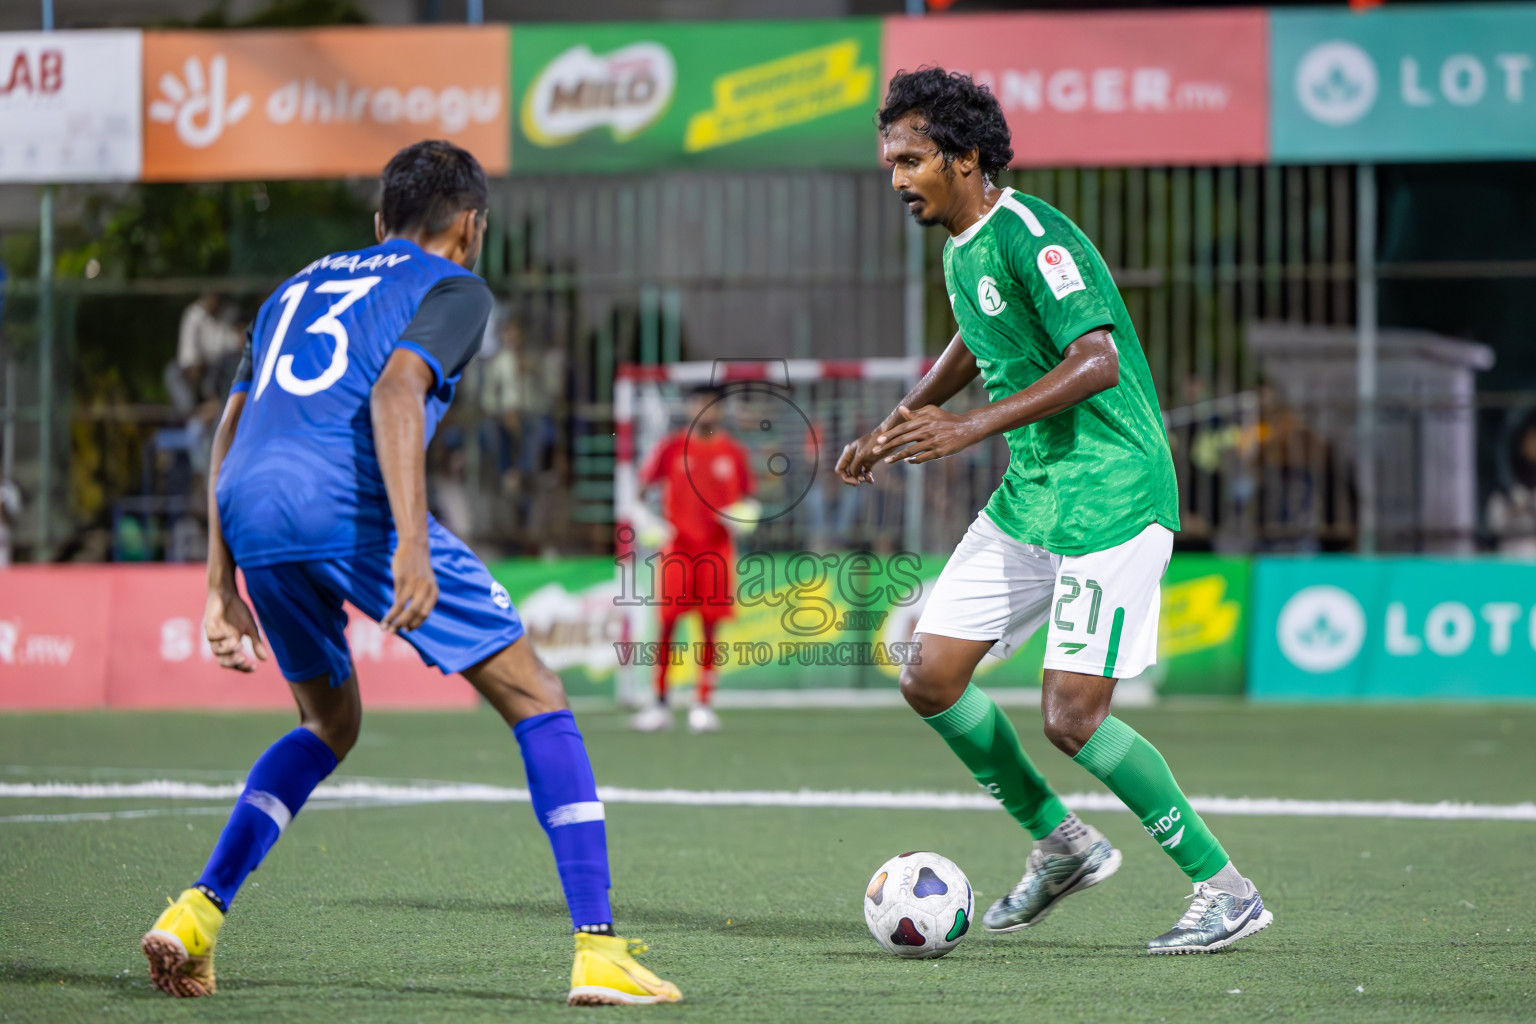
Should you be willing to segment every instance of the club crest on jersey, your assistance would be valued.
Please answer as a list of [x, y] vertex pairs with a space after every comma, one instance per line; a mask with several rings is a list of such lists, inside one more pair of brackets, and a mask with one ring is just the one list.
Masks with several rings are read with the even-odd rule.
[[990, 316], [998, 316], [1007, 306], [1007, 302], [1002, 298], [995, 279], [990, 276], [983, 276], [978, 283], [977, 290], [978, 302], [982, 311]]
[[1037, 257], [1037, 266], [1056, 300], [1060, 300], [1070, 293], [1081, 290], [1086, 290], [1086, 286], [1072, 254], [1061, 245], [1050, 245], [1041, 250]]
[[510, 609], [512, 604], [509, 594], [505, 587], [498, 582], [493, 584], [490, 590], [491, 601], [498, 607], [504, 609]]

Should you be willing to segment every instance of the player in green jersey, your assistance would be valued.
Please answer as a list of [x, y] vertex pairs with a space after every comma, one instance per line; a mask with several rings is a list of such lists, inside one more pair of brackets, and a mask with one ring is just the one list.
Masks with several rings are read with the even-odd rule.
[[[894, 189], [919, 223], [945, 227], [944, 276], [959, 330], [932, 369], [881, 425], [844, 448], [837, 469], [848, 484], [868, 482], [876, 465], [942, 459], [1001, 432], [1011, 454], [1003, 480], [946, 565], [914, 630], [921, 657], [902, 671], [902, 694], [1035, 840], [1022, 881], [983, 916], [987, 929], [1004, 933], [1038, 924], [1063, 897], [1109, 878], [1122, 856], [1101, 834], [1069, 811], [1023, 752], [1010, 720], [970, 679], [983, 656], [1008, 657], [1043, 624], [1048, 629], [1042, 701], [1045, 733], [1052, 743], [1109, 786], [1195, 884], [1190, 906], [1174, 928], [1147, 944], [1152, 953], [1212, 952], [1267, 927], [1273, 917], [1186, 798], [1158, 750], [1109, 711], [1115, 682], [1155, 663], [1160, 584], [1179, 524], [1176, 480], [1153, 381], [1129, 316], [1100, 253], [1072, 221], [1047, 203], [993, 184], [1013, 155], [1008, 127], [996, 98], [965, 75], [927, 68], [894, 76], [878, 120]], [[962, 414], [941, 407], [980, 374], [992, 402]]]

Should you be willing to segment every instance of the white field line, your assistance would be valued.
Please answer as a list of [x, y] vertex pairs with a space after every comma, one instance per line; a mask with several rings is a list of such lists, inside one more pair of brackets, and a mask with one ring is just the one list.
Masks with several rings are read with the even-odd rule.
[[[598, 795], [605, 803], [705, 807], [770, 807], [915, 810], [996, 810], [998, 803], [981, 793], [858, 791], [765, 791], [599, 788]], [[1433, 804], [1396, 801], [1321, 800], [1195, 796], [1190, 801], [1197, 811], [1210, 814], [1268, 817], [1330, 817], [1386, 819], [1536, 821], [1536, 803], [1502, 805], [1442, 802]], [[373, 782], [344, 781], [320, 786], [310, 798], [310, 806], [355, 807], [450, 803], [528, 803], [527, 789], [458, 783], [403, 785]], [[31, 782], [0, 784], [0, 798], [151, 799], [230, 801], [243, 789], [240, 783], [214, 784], [169, 780], [128, 783]], [[1119, 799], [1108, 793], [1082, 793], [1062, 797], [1069, 806], [1082, 811], [1124, 811]]]

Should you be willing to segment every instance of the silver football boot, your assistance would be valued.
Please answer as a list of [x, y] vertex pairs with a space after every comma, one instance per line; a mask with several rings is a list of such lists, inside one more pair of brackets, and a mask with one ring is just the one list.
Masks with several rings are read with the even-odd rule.
[[983, 917], [983, 926], [991, 933], [1006, 933], [1032, 926], [1042, 921], [1060, 900], [1067, 896], [1105, 880], [1117, 871], [1121, 863], [1121, 854], [1106, 838], [1094, 831], [1093, 840], [1085, 852], [1079, 855], [1048, 853], [1037, 847], [1030, 852], [1023, 877], [1013, 890], [993, 904]]
[[1198, 882], [1190, 896], [1191, 904], [1174, 928], [1147, 943], [1149, 954], [1211, 953], [1224, 948], [1269, 926], [1273, 919], [1272, 913], [1266, 909], [1256, 888], [1249, 882], [1251, 893], [1247, 898], [1214, 889], [1204, 882]]

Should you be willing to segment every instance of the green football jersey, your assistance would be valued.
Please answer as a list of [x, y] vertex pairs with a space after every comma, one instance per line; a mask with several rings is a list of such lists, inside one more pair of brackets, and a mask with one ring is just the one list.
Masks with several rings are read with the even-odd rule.
[[1070, 219], [1044, 201], [1006, 189], [987, 215], [944, 246], [946, 286], [962, 339], [974, 356], [993, 402], [1027, 388], [1060, 362], [1064, 350], [1080, 336], [1099, 328], [1110, 331], [1119, 357], [1119, 384], [1053, 417], [1007, 432], [1010, 466], [984, 510], [1000, 529], [1019, 540], [1066, 556], [1101, 551], [1130, 539], [1154, 522], [1179, 530], [1177, 486], [1169, 445], [1149, 367], [1122, 299], [1099, 252]]

